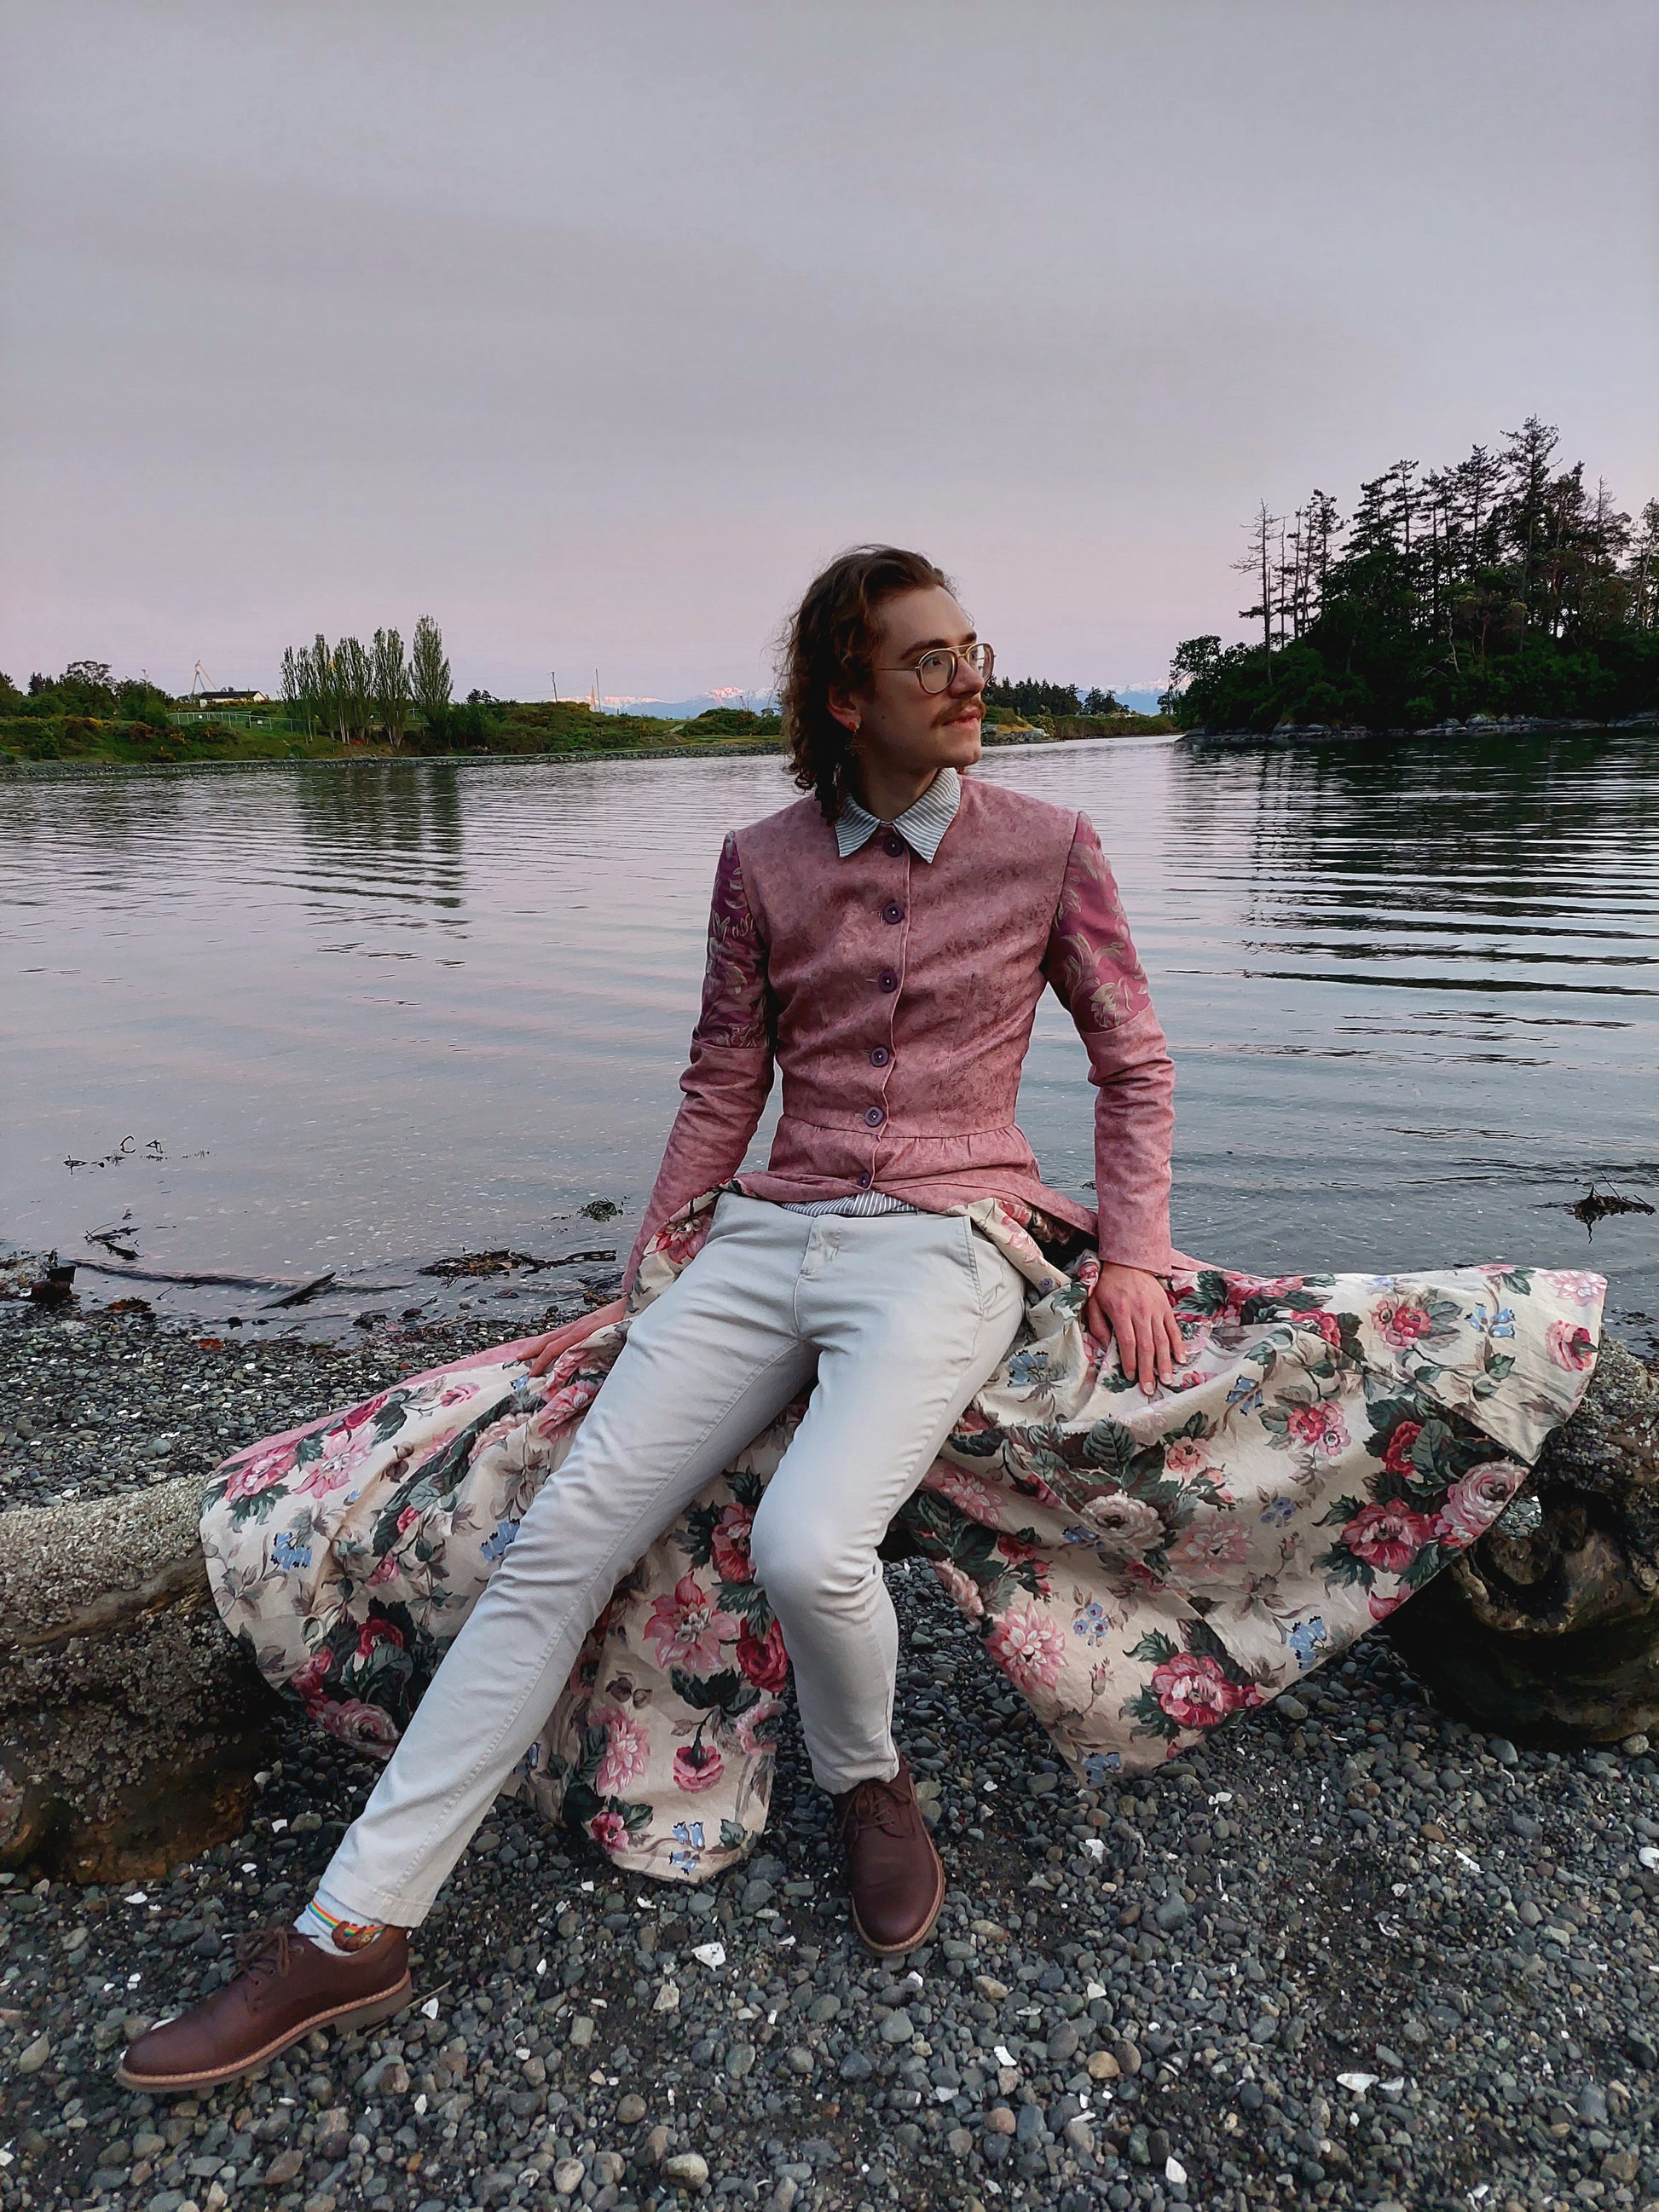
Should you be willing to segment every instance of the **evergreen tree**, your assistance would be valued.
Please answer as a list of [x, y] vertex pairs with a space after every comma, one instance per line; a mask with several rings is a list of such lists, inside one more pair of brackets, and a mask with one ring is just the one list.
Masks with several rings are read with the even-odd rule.
[[1251, 576], [1258, 598], [1240, 619], [1261, 626], [1259, 641], [1223, 648], [1217, 636], [1185, 641], [1177, 652], [1163, 703], [1188, 726], [1270, 727], [1279, 720], [1410, 726], [1474, 713], [1619, 714], [1659, 707], [1659, 502], [1650, 501], [1635, 531], [1604, 482], [1589, 492], [1582, 465], [1556, 465], [1557, 429], [1530, 415], [1496, 456], [1479, 445], [1458, 465], [1424, 474], [1405, 459], [1364, 483], [1346, 529], [1330, 495], [1316, 490], [1287, 518], [1258, 505], [1241, 568]]

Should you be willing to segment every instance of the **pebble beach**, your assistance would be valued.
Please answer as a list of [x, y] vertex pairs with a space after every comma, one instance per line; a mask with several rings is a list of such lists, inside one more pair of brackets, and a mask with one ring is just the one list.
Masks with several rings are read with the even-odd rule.
[[[1381, 1638], [1154, 1775], [1079, 1791], [921, 1563], [888, 1570], [904, 1629], [898, 1731], [928, 1804], [951, 1886], [934, 1937], [908, 1960], [875, 1961], [852, 1938], [823, 1801], [787, 1729], [769, 1830], [749, 1863], [702, 1889], [622, 1880], [586, 1839], [500, 1804], [416, 1939], [412, 2008], [368, 2036], [316, 2034], [249, 2081], [180, 2101], [130, 2095], [112, 2078], [125, 2039], [230, 1976], [240, 1936], [290, 1918], [375, 1778], [373, 1767], [297, 1718], [260, 1778], [248, 1832], [158, 1881], [102, 1890], [0, 1875], [0, 2206], [395, 2212], [577, 2204], [648, 2212], [697, 2202], [791, 2208], [1146, 2209], [1638, 2207], [1659, 2199], [1659, 1759], [1643, 1737], [1595, 1752], [1540, 1752], [1477, 1734], [1433, 1707]], [[213, 1466], [234, 1447], [542, 1321], [516, 1309], [404, 1333], [376, 1326], [347, 1346], [177, 1334], [137, 1315], [29, 1316], [0, 1329], [0, 1510], [90, 1496]]]

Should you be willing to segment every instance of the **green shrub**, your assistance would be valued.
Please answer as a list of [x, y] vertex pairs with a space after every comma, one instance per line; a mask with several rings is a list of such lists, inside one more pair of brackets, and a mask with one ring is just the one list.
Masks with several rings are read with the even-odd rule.
[[681, 726], [682, 736], [694, 739], [732, 736], [759, 737], [781, 735], [781, 716], [775, 713], [763, 714], [739, 708], [719, 708], [708, 709]]

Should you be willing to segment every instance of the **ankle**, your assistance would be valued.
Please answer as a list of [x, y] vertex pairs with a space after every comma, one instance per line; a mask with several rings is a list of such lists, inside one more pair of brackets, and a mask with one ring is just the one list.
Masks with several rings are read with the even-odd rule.
[[320, 1889], [297, 1916], [294, 1924], [295, 1932], [307, 1937], [321, 1951], [343, 1959], [362, 1950], [383, 1934], [387, 1924], [348, 1913]]

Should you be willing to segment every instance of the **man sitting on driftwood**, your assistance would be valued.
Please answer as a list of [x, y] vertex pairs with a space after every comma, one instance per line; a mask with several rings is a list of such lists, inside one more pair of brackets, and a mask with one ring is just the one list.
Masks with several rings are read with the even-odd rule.
[[[1086, 1298], [1087, 1327], [1149, 1397], [1183, 1353], [1168, 1289], [1172, 1069], [1099, 842], [1085, 817], [962, 774], [980, 758], [983, 695], [993, 661], [939, 568], [913, 552], [866, 547], [838, 559], [811, 586], [791, 625], [782, 691], [799, 802], [726, 838], [714, 884], [705, 994], [677, 1118], [627, 1278], [659, 1228], [696, 1195], [726, 1185], [702, 1250], [636, 1320], [564, 1466], [544, 1486], [308, 1906], [226, 1989], [131, 2045], [120, 2073], [130, 2087], [182, 2092], [233, 2077], [325, 2023], [367, 2025], [408, 2002], [407, 1942], [498, 1791], [538, 1734], [612, 1588], [673, 1517], [803, 1390], [811, 1396], [753, 1520], [752, 1568], [782, 1626], [814, 1778], [836, 1799], [857, 1930], [877, 1953], [902, 1954], [923, 1942], [941, 1908], [945, 1876], [892, 1733], [898, 1633], [876, 1548], [968, 1404], [1004, 1359], [1024, 1310], [1022, 1275], [961, 1209], [994, 1198], [1051, 1243], [1094, 1237], [1100, 1266]], [[1097, 1213], [1044, 1185], [1012, 1113], [1036, 1004], [1051, 984], [1079, 1026], [1097, 1086]], [[734, 1183], [777, 1066], [785, 1103], [768, 1170]]]

